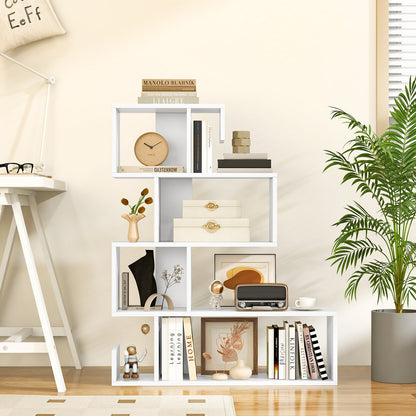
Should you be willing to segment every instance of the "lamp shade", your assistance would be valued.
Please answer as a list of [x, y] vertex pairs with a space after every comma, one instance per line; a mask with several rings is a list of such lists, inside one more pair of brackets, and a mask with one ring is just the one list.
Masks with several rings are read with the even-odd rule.
[[4, 0], [0, 2], [0, 51], [4, 52], [35, 41], [58, 35], [65, 34], [65, 31], [57, 17], [52, 6], [48, 0]]

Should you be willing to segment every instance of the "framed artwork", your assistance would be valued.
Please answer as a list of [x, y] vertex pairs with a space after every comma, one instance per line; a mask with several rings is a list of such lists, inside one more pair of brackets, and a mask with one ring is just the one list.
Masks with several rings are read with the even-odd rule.
[[230, 369], [236, 364], [237, 360], [244, 360], [245, 364], [251, 368], [254, 374], [258, 374], [258, 323], [257, 318], [205, 318], [201, 317], [201, 374], [206, 375], [213, 374], [217, 372], [225, 372], [228, 374]]
[[214, 280], [219, 280], [224, 284], [223, 299], [222, 306], [234, 306], [234, 289], [237, 284], [260, 283], [276, 283], [276, 254], [214, 254]]

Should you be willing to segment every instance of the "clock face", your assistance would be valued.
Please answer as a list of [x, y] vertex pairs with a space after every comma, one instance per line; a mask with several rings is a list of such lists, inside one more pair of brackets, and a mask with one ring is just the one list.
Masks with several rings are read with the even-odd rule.
[[134, 151], [137, 158], [143, 165], [150, 166], [156, 166], [162, 163], [166, 158], [168, 154], [168, 145], [164, 137], [157, 133], [153, 132], [149, 132], [140, 136], [137, 140], [134, 147]]

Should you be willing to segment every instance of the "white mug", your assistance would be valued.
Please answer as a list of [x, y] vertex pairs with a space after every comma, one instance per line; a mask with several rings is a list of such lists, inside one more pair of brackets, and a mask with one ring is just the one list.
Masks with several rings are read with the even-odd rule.
[[316, 302], [316, 298], [308, 297], [300, 297], [295, 300], [295, 306], [298, 308], [310, 308], [314, 307]]

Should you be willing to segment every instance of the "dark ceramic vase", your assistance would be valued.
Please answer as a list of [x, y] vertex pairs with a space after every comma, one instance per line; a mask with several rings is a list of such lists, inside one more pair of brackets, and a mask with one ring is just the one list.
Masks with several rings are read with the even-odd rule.
[[[143, 307], [148, 297], [153, 294], [157, 293], [157, 289], [156, 282], [154, 276], [154, 250], [146, 250], [146, 255], [142, 257], [133, 263], [128, 266], [134, 277], [138, 288], [140, 299], [140, 305]], [[155, 306], [156, 298], [151, 304], [151, 306]]]

